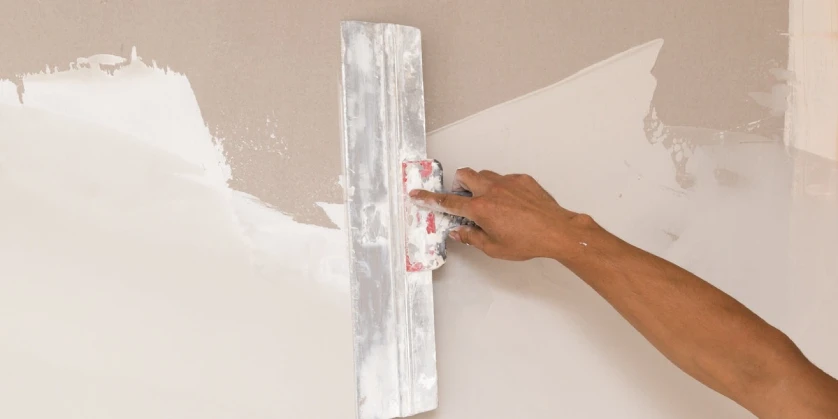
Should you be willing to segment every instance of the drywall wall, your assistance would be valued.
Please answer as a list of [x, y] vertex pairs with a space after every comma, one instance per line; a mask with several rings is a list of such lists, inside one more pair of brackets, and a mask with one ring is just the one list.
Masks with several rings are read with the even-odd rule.
[[[174, 413], [184, 416], [234, 417], [247, 414], [306, 417], [351, 417], [351, 365], [343, 251], [345, 240], [340, 231], [302, 225], [225, 186], [225, 163], [197, 116], [196, 104], [184, 76], [145, 65], [135, 56], [128, 65], [116, 56], [79, 60], [92, 68], [26, 77], [27, 99], [21, 106], [10, 83], [3, 84], [4, 170], [3, 241], [3, 326], [4, 412], [17, 417], [46, 417], [59, 415], [141, 417]], [[663, 42], [654, 41], [621, 54], [556, 85], [482, 113], [429, 136], [430, 152], [449, 163], [533, 173], [568, 207], [587, 210], [616, 234], [700, 273], [797, 338], [822, 367], [834, 372], [836, 342], [821, 338], [831, 334], [829, 299], [836, 293], [826, 265], [812, 276], [795, 277], [812, 266], [805, 258], [789, 264], [794, 234], [812, 226], [810, 206], [821, 207], [819, 220], [829, 221], [830, 201], [804, 194], [792, 200], [793, 162], [781, 144], [750, 135], [717, 132], [702, 134], [717, 141], [701, 146], [689, 162], [696, 181], [690, 192], [679, 188], [665, 140], [649, 143], [647, 114], [656, 83], [650, 73]], [[583, 416], [660, 417], [746, 417], [741, 409], [686, 377], [659, 355], [593, 292], [556, 263], [538, 260], [521, 264], [487, 260], [472, 249], [456, 248], [436, 281], [441, 406], [427, 417]], [[837, 236], [834, 224], [817, 224], [819, 243], [828, 249]], [[122, 64], [112, 75], [97, 66], [104, 61]], [[480, 145], [487, 141], [498, 147], [490, 152]], [[326, 391], [333, 403], [317, 402]], [[31, 405], [45, 396], [53, 403]], [[596, 397], [608, 397], [608, 403], [592, 403]]]
[[747, 95], [752, 92], [769, 92], [778, 79], [768, 70], [786, 67], [787, 52], [788, 0], [705, 1], [625, 0], [531, 0], [513, 3], [500, 0], [415, 1], [405, 0], [316, 0], [304, 4], [296, 0], [185, 0], [181, 1], [71, 0], [0, 0], [0, 9], [7, 18], [0, 27], [0, 78], [15, 80], [21, 74], [42, 72], [45, 65], [62, 68], [77, 58], [104, 53], [127, 56], [134, 45], [160, 65], [188, 75], [212, 135], [228, 140], [225, 150], [233, 173], [231, 185], [305, 222], [328, 226], [332, 224], [315, 202], [340, 203], [342, 193], [333, 180], [341, 173], [336, 85], [339, 73], [339, 21], [350, 19], [393, 22], [422, 28], [428, 129], [432, 131], [481, 110], [564, 79], [579, 70], [639, 44], [663, 37], [667, 42], [653, 71], [661, 86], [654, 95], [660, 117], [672, 124], [739, 131], [755, 130], [773, 136], [782, 129], [782, 118], [770, 118], [755, 125], [747, 124], [767, 116], [762, 106]]
[[[315, 203], [339, 201], [336, 81], [338, 19], [364, 17], [415, 24], [425, 30], [428, 102], [431, 130], [563, 78], [622, 51], [640, 46], [563, 82], [435, 132], [429, 138], [429, 150], [448, 167], [463, 165], [533, 173], [570, 208], [592, 213], [609, 229], [706, 277], [788, 332], [821, 367], [836, 374], [835, 326], [828, 321], [835, 294], [835, 166], [825, 159], [780, 147], [782, 115], [777, 116], [775, 93], [785, 82], [785, 2], [724, 3], [602, 2], [588, 8], [566, 2], [531, 2], [511, 10], [501, 3], [444, 2], [435, 8], [404, 3], [348, 2], [329, 8], [256, 1], [234, 7], [224, 2], [130, 5], [119, 2], [1, 2], [17, 18], [0, 29], [5, 82], [0, 82], [2, 132], [2, 208], [2, 316], [0, 340], [4, 416], [29, 417], [288, 417], [352, 417], [349, 307], [341, 288], [341, 231], [300, 224], [257, 201], [265, 201], [303, 221], [333, 225], [341, 209]], [[518, 264], [488, 261], [469, 249], [457, 248], [435, 284], [441, 408], [425, 417], [748, 417], [741, 409], [690, 380], [664, 360], [593, 293], [559, 266], [542, 260]], [[117, 107], [107, 113], [113, 124], [77, 105], [80, 98], [117, 88], [134, 44], [149, 67], [154, 59], [161, 66], [141, 89], [116, 90], [110, 101], [145, 90], [180, 99], [160, 113], [137, 113], [133, 107]], [[61, 84], [69, 62], [98, 53], [102, 78]], [[175, 110], [188, 116], [175, 136], [146, 130], [172, 122], [166, 115]], [[186, 155], [168, 146], [185, 139], [198, 139]], [[169, 103], [152, 95], [143, 110]], [[221, 140], [223, 163], [213, 139]]]

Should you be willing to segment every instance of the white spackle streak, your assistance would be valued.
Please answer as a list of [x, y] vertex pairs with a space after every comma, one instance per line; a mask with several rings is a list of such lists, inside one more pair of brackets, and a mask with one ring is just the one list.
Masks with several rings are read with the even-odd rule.
[[[161, 164], [151, 156], [160, 156], [161, 161], [182, 161], [170, 175], [187, 178], [213, 188], [214, 192], [229, 201], [230, 220], [238, 223], [245, 242], [258, 252], [282, 251], [284, 255], [298, 251], [304, 239], [288, 240], [288, 233], [310, 234], [327, 242], [343, 243], [343, 232], [293, 222], [290, 217], [266, 206], [251, 196], [229, 189], [227, 182], [231, 176], [230, 168], [225, 159], [222, 147], [214, 141], [201, 117], [199, 108], [185, 75], [148, 66], [136, 57], [128, 64], [125, 58], [100, 53], [88, 58], [79, 58], [77, 62], [97, 65], [47, 74], [34, 74], [23, 78], [26, 88], [25, 101], [19, 116], [22, 123], [6, 125], [21, 140], [8, 143], [12, 150], [23, 153], [17, 157], [37, 157], [36, 153], [47, 160], [51, 154], [58, 160], [86, 159], [92, 153], [97, 161], [77, 170], [85, 176], [103, 176], [99, 179], [84, 179], [89, 182], [100, 182], [115, 186], [107, 190], [129, 189], [134, 183], [111, 178], [109, 183], [104, 175], [115, 176], [114, 169], [122, 166], [135, 183], [149, 182], [146, 186], [153, 189], [152, 181], [163, 182], [167, 179], [142, 179]], [[113, 143], [97, 144], [93, 136], [75, 139], [59, 135], [49, 140], [61, 142], [55, 145], [42, 144], [40, 139], [29, 140], [31, 144], [20, 144], [24, 138], [37, 136], [35, 131], [15, 130], [36, 116], [40, 118], [55, 118], [55, 122], [108, 129], [120, 135], [112, 135]], [[19, 158], [6, 167], [29, 175], [21, 180], [67, 183], [71, 182], [58, 170], [63, 167], [56, 161], [50, 166], [39, 164], [25, 165], [25, 158]], [[17, 102], [16, 85], [4, 80], [0, 86], [4, 104]], [[58, 188], [53, 195], [66, 198], [65, 207], [76, 199], [71, 188]], [[322, 204], [336, 224], [343, 225], [335, 214], [342, 212], [342, 205]], [[98, 68], [98, 64], [126, 64], [112, 75]], [[345, 249], [326, 247], [323, 254], [342, 255]], [[107, 202], [107, 194], [102, 193], [89, 197], [94, 203], [98, 200]], [[133, 156], [119, 154], [128, 149], [147, 150], [144, 155], [139, 151]], [[347, 285], [343, 279], [335, 279], [333, 285], [345, 291]], [[100, 213], [108, 210], [91, 205], [89, 210]], [[147, 149], [148, 145], [165, 153], [161, 154]], [[130, 208], [123, 208], [123, 216], [132, 212]], [[147, 207], [153, 202], [136, 203]], [[133, 174], [131, 170], [147, 173]], [[279, 260], [289, 258], [273, 256]], [[118, 162], [122, 157], [129, 161]]]
[[[76, 65], [82, 64], [86, 64], [92, 66], [112, 66], [122, 64], [128, 61], [126, 58], [114, 55], [108, 54], [98, 54], [88, 57], [81, 57], [76, 60]], [[51, 72], [47, 71], [45, 72], [48, 74]]]
[[5, 105], [12, 106], [21, 105], [18, 98], [17, 87], [12, 81], [4, 79], [0, 79], [0, 105]]
[[[140, 417], [282, 417], [347, 417], [354, 411], [352, 355], [348, 345], [352, 338], [349, 323], [347, 240], [344, 231], [301, 224], [252, 197], [229, 188], [230, 169], [203, 120], [186, 76], [147, 65], [136, 56], [128, 63], [109, 55], [79, 61], [121, 65], [104, 72], [98, 65], [24, 76], [24, 104], [19, 103], [15, 84], [0, 79], [0, 257], [0, 368], [9, 386], [0, 385], [5, 402], [0, 407], [0, 417], [59, 417], [93, 393], [104, 395], [84, 413], [89, 419], [133, 415]], [[323, 205], [339, 226], [338, 206]], [[37, 403], [31, 396], [49, 394], [50, 403]], [[321, 394], [329, 394], [330, 403], [320, 403]]]
[[[749, 95], [756, 103], [770, 110], [772, 116], [782, 116], [787, 109], [788, 97], [791, 90], [785, 81], [784, 82], [773, 85], [770, 92], [750, 92]], [[760, 120], [748, 125], [750, 126], [755, 125], [757, 128], [762, 121]]]
[[341, 174], [338, 178], [337, 185], [341, 187], [344, 191], [344, 193], [347, 198], [351, 198], [353, 197], [355, 192], [355, 188], [351, 187], [347, 188], [347, 184], [346, 180], [345, 175]]
[[344, 230], [346, 223], [346, 216], [344, 206], [343, 204], [336, 204], [330, 203], [318, 202], [315, 204], [324, 211], [328, 217], [339, 229]]
[[[230, 169], [226, 162], [220, 145], [214, 142], [202, 118], [198, 105], [187, 78], [179, 73], [148, 66], [139, 57], [111, 74], [95, 66], [47, 74], [35, 74], [24, 77], [25, 94], [24, 103], [27, 109], [41, 109], [79, 121], [110, 128], [134, 137], [139, 141], [173, 154], [202, 169], [202, 180], [219, 187], [224, 186], [231, 176]], [[79, 62], [106, 63], [123, 63], [107, 56], [98, 55], [88, 60], [80, 58]]]

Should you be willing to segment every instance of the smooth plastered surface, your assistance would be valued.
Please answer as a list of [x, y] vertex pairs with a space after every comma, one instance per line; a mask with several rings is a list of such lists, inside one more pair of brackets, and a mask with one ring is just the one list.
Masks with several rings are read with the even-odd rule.
[[[352, 365], [345, 239], [343, 231], [296, 223], [289, 217], [225, 185], [230, 171], [202, 120], [186, 76], [114, 55], [79, 59], [86, 65], [70, 71], [24, 77], [27, 97], [22, 105], [7, 82], [0, 85], [0, 360], [0, 416], [20, 418], [281, 417], [347, 417], [353, 410]], [[111, 73], [103, 60], [125, 63]], [[329, 214], [342, 213], [326, 205]]]
[[[592, 214], [602, 225], [632, 243], [686, 267], [737, 298], [796, 340], [815, 363], [834, 375], [838, 367], [834, 302], [838, 288], [834, 280], [838, 265], [826, 256], [826, 249], [838, 249], [838, 204], [833, 162], [804, 153], [788, 154], [781, 143], [753, 135], [668, 127], [660, 130], [698, 142], [687, 167], [694, 176], [692, 188], [684, 191], [673, 177], [671, 151], [664, 140], [650, 143], [644, 118], [656, 84], [650, 73], [662, 43], [657, 41], [637, 48], [552, 87], [489, 110], [430, 136], [429, 151], [453, 168], [467, 164], [477, 169], [531, 173], [567, 208]], [[747, 412], [686, 376], [659, 354], [591, 290], [556, 262], [540, 260], [520, 264], [488, 260], [472, 248], [456, 247], [435, 281], [441, 409], [428, 417], [595, 417], [662, 418], [752, 417]], [[800, 182], [821, 187], [818, 194], [803, 192], [793, 186]], [[800, 164], [812, 168], [811, 178], [804, 180], [798, 172]], [[485, 143], [493, 144], [491, 151], [480, 146]]]

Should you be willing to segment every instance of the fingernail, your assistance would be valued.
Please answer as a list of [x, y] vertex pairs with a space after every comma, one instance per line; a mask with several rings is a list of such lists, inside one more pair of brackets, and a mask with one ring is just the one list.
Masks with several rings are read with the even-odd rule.
[[461, 241], [461, 239], [459, 233], [455, 231], [452, 231], [448, 233], [450, 238], [459, 242]]
[[420, 191], [416, 189], [412, 190], [411, 190], [408, 195], [413, 198], [417, 197], [418, 196]]

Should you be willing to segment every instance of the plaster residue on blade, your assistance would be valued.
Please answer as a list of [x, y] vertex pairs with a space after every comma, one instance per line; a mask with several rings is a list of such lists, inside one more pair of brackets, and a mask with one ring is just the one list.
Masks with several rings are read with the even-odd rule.
[[402, 162], [426, 159], [420, 35], [417, 29], [404, 26], [363, 22], [342, 22], [342, 121], [345, 171], [347, 179], [347, 224], [350, 241], [351, 287], [355, 335], [356, 383], [359, 417], [375, 418], [404, 416], [436, 408], [435, 378], [436, 372], [431, 273], [426, 271], [409, 272], [406, 268], [408, 235], [405, 219], [410, 204], [405, 195]]

